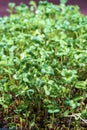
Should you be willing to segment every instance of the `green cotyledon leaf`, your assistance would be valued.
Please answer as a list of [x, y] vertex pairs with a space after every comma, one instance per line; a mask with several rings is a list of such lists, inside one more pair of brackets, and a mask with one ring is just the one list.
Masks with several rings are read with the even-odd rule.
[[[8, 129], [15, 127], [14, 129], [61, 129], [68, 129], [66, 125], [62, 125], [67, 123], [70, 118], [66, 117], [70, 115], [75, 115], [75, 113], [81, 113], [82, 118], [86, 119], [87, 113], [86, 115], [87, 89], [87, 16], [82, 14], [78, 6], [70, 5], [66, 5], [67, 0], [61, 0], [59, 5], [46, 1], [48, 0], [38, 2], [38, 4], [35, 3], [35, 0], [30, 1], [29, 6], [23, 3], [16, 5], [14, 3], [10, 3], [8, 9], [9, 15], [0, 18], [0, 104], [0, 124], [2, 128], [9, 127]], [[71, 129], [84, 129], [79, 125], [81, 120], [74, 120], [68, 123]], [[4, 111], [1, 111], [2, 107]], [[56, 122], [59, 123], [56, 126]], [[4, 123], [7, 123], [5, 127]], [[71, 128], [72, 126], [73, 123], [73, 128]]]
[[84, 90], [85, 89], [86, 91], [87, 87], [87, 81], [78, 81], [75, 85], [76, 88]]

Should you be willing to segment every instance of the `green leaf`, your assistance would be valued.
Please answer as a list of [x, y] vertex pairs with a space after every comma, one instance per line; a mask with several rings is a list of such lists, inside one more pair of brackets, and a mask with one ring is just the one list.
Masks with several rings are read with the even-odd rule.
[[60, 110], [58, 109], [53, 109], [55, 110], [50, 109], [49, 108], [48, 113], [52, 114], [55, 113], [59, 113]]
[[63, 4], [67, 3], [68, 0], [60, 0], [60, 3], [64, 3]]
[[76, 83], [75, 86], [76, 88], [84, 90], [87, 89], [87, 81], [80, 81]]
[[45, 85], [44, 88], [45, 93], [47, 96], [50, 95], [51, 88], [50, 88]]
[[34, 94], [34, 90], [33, 89], [29, 89], [28, 91], [27, 89], [27, 94], [30, 99], [31, 97], [31, 95]]

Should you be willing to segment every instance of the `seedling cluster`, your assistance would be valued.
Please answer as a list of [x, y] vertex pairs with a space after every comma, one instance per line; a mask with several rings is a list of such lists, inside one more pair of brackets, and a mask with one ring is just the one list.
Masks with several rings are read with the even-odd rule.
[[70, 127], [70, 130], [85, 129], [80, 127], [82, 122], [85, 126], [87, 123], [86, 121], [87, 117], [87, 110], [86, 106], [87, 102], [87, 17], [80, 13], [79, 7], [70, 5], [66, 6], [64, 0], [61, 0], [61, 2], [59, 5], [55, 5], [46, 1], [40, 1], [39, 5], [37, 6], [34, 1], [31, 1], [28, 6], [22, 3], [16, 7], [14, 3], [10, 3], [8, 10], [11, 15], [0, 18], [0, 127], [15, 129], [19, 128], [25, 130], [61, 130], [59, 129], [68, 130]]

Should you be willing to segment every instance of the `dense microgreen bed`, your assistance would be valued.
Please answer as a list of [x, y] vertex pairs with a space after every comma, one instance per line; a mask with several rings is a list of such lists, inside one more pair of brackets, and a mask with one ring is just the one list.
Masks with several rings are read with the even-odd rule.
[[41, 1], [38, 6], [31, 0], [29, 8], [27, 5], [21, 4], [18, 6], [14, 6], [16, 5], [10, 2], [8, 10], [11, 14], [0, 19], [0, 127], [14, 128], [19, 129], [17, 128], [28, 130], [84, 130], [87, 126], [87, 109], [86, 105], [87, 101], [87, 16], [82, 15], [79, 10], [79, 6], [73, 6], [71, 5], [67, 6], [61, 1], [60, 5], [55, 5], [46, 1], [43, 2]]

